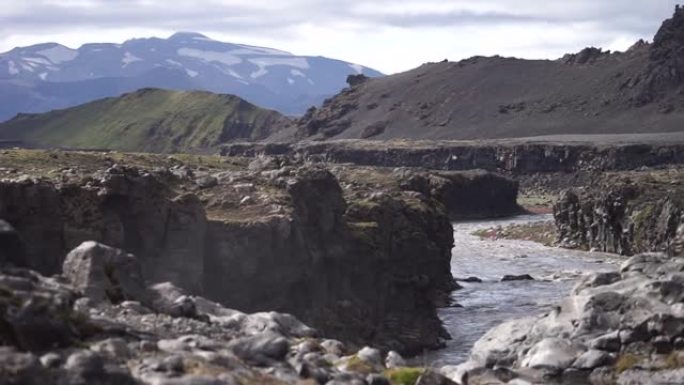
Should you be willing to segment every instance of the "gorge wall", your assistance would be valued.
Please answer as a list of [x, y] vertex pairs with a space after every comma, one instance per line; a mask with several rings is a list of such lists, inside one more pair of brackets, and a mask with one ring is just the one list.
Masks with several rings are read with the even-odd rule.
[[330, 162], [389, 167], [420, 167], [437, 170], [466, 170], [479, 169], [517, 174], [527, 174], [553, 172], [628, 170], [637, 168], [684, 163], [684, 145], [665, 141], [649, 143], [613, 143], [597, 144], [576, 142], [520, 140], [513, 139], [504, 141], [456, 142], [451, 141], [413, 142], [334, 141], [326, 142], [305, 142], [294, 144], [236, 144], [224, 146], [220, 152], [224, 155], [234, 156], [281, 155], [288, 154], [303, 158]]
[[[186, 290], [244, 311], [285, 311], [316, 327], [321, 333], [359, 345], [367, 344], [412, 353], [439, 346], [446, 337], [435, 307], [448, 304], [449, 293], [456, 287], [449, 270], [453, 237], [449, 216], [459, 212], [459, 204], [443, 199], [455, 192], [455, 181], [470, 194], [498, 183], [508, 204], [500, 210], [514, 210], [517, 183], [481, 172], [474, 175], [413, 173], [409, 170], [371, 175], [367, 183], [351, 169], [339, 180], [325, 168], [275, 165], [254, 170], [212, 170], [202, 166], [161, 167], [153, 170], [116, 165], [86, 172], [76, 167], [59, 170], [56, 177], [46, 170], [33, 170], [33, 175], [16, 175], [14, 170], [0, 170], [13, 176], [0, 179], [0, 217], [10, 223], [23, 239], [27, 249], [11, 263], [50, 275], [59, 273], [66, 253], [88, 239], [126, 250], [138, 256], [145, 277], [152, 282], [172, 282]], [[483, 205], [482, 210], [487, 216], [500, 208]], [[107, 156], [99, 154], [87, 154], [91, 162]], [[473, 216], [472, 207], [462, 215]]]
[[675, 174], [671, 178], [660, 180], [644, 175], [633, 179], [629, 177], [608, 179], [599, 185], [582, 189], [568, 190], [563, 193], [554, 207], [554, 215], [559, 239], [562, 246], [575, 247], [631, 255], [642, 252], [659, 251], [672, 255], [680, 255], [684, 250], [684, 192], [679, 174]]

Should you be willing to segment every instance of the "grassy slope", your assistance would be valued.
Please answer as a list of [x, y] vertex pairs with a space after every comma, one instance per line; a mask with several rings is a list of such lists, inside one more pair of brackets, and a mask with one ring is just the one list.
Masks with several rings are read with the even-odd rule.
[[42, 147], [99, 148], [133, 151], [166, 152], [191, 151], [210, 151], [221, 143], [233, 140], [253, 140], [260, 139], [287, 124], [288, 120], [277, 112], [259, 108], [235, 96], [214, 94], [206, 92], [183, 92], [152, 89], [143, 89], [120, 97], [103, 99], [68, 109], [33, 115], [22, 115], [0, 125], [0, 139], [20, 139], [28, 143]]

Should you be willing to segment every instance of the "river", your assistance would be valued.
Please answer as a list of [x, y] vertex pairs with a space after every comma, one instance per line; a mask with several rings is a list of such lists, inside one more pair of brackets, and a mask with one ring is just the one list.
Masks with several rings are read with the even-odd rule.
[[[464, 306], [440, 309], [439, 314], [452, 338], [444, 349], [428, 353], [416, 358], [416, 363], [433, 366], [454, 365], [465, 361], [474, 343], [487, 331], [501, 322], [533, 314], [541, 314], [569, 293], [579, 277], [586, 272], [615, 270], [622, 257], [610, 254], [585, 252], [549, 247], [534, 242], [502, 239], [483, 239], [471, 234], [480, 229], [541, 221], [552, 221], [552, 215], [527, 215], [508, 219], [454, 223], [454, 233], [455, 245], [452, 251], [451, 269], [454, 277], [459, 278], [474, 276], [483, 279], [482, 283], [458, 282], [464, 287], [452, 294], [453, 302]], [[507, 274], [519, 275], [530, 274], [535, 281], [522, 281], [500, 282], [501, 278]]]

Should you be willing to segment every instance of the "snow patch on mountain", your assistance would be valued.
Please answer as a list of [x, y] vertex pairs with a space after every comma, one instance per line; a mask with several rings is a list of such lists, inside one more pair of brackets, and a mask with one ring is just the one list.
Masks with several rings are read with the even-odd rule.
[[279, 65], [295, 67], [302, 69], [309, 69], [310, 67], [309, 63], [305, 58], [295, 57], [288, 58], [272, 57], [263, 57], [250, 59], [248, 61], [260, 67], [265, 67]]
[[251, 73], [250, 76], [251, 78], [255, 79], [263, 76], [267, 74], [268, 74], [268, 70], [263, 66], [259, 65], [259, 66], [258, 70]]
[[79, 54], [77, 50], [74, 50], [64, 46], [59, 45], [55, 45], [54, 47], [42, 50], [36, 52], [36, 54], [40, 55], [48, 59], [51, 63], [58, 64], [74, 60]]
[[291, 75], [297, 77], [301, 77], [306, 78], [306, 74], [305, 74], [301, 71], [297, 69], [292, 69], [290, 72]]
[[355, 64], [351, 63], [353, 64], [349, 64], [349, 68], [350, 66], [356, 73], [357, 74], [362, 74], [364, 69], [363, 65]]
[[49, 60], [44, 58], [30, 57], [25, 57], [27, 58], [23, 58], [23, 60], [33, 67], [35, 67], [39, 65], [49, 66], [53, 63]]
[[198, 76], [199, 74], [199, 72], [188, 69], [185, 69], [185, 70], [188, 75], [189, 76], [193, 78]]
[[20, 73], [20, 71], [17, 67], [14, 61], [9, 61], [8, 64], [8, 73], [11, 75], [16, 75]]
[[130, 52], [126, 51], [123, 58], [122, 59], [122, 67], [125, 67], [134, 62], [140, 61], [144, 60], [134, 55]]
[[165, 61], [166, 63], [176, 67], [183, 67], [183, 66], [180, 62], [170, 59], [166, 59]]
[[259, 55], [282, 56], [293, 56], [291, 53], [279, 50], [268, 48], [247, 46], [241, 45], [239, 49], [236, 49], [229, 51], [231, 54], [238, 55]]
[[234, 55], [229, 51], [222, 52], [218, 51], [208, 51], [190, 48], [181, 48], [177, 50], [177, 54], [181, 56], [190, 57], [203, 60], [209, 62], [216, 62], [231, 66], [232, 65], [240, 64], [243, 60], [239, 57]]
[[230, 75], [236, 78], [241, 79], [242, 79], [242, 76], [236, 72], [232, 69], [228, 69], [227, 72]]

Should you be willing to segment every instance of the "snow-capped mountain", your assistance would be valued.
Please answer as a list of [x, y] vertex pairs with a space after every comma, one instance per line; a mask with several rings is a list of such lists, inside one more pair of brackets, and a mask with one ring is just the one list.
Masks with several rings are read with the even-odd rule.
[[17, 48], [0, 55], [0, 122], [22, 112], [39, 112], [71, 106], [107, 96], [114, 96], [143, 87], [153, 87], [184, 90], [193, 89], [234, 94], [260, 106], [277, 110], [286, 114], [297, 115], [343, 88], [348, 75], [362, 73], [369, 76], [381, 76], [379, 72], [360, 65], [321, 57], [298, 56], [275, 49], [219, 42], [197, 33], [176, 33], [167, 39], [151, 38], [129, 40], [121, 44], [100, 43], [86, 44], [75, 50], [55, 43], [49, 43]]

